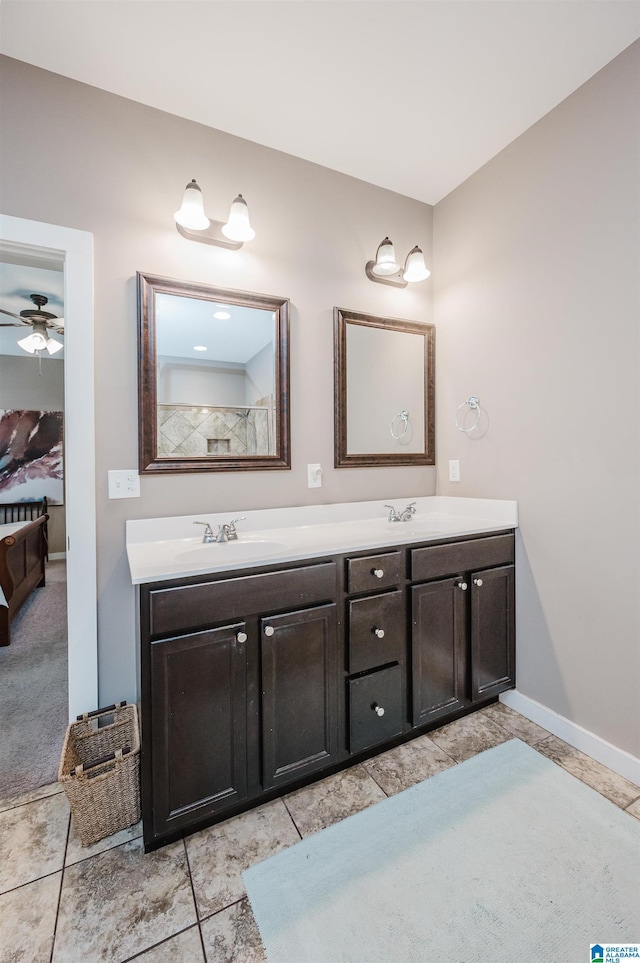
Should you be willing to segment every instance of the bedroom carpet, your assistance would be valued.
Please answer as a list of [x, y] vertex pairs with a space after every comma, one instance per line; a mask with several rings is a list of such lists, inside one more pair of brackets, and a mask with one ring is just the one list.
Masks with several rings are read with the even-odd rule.
[[638, 940], [640, 933], [640, 823], [516, 738], [480, 754], [312, 836], [245, 871], [243, 877], [269, 963], [422, 963], [433, 959], [449, 963], [511, 963], [515, 960], [554, 959], [569, 963], [588, 962], [590, 944], [607, 941], [622, 944]]
[[66, 564], [63, 559], [47, 563], [45, 586], [34, 590], [17, 615], [12, 625], [12, 640], [9, 646], [0, 648], [0, 798], [5, 799], [56, 781], [59, 761], [68, 719], [66, 580]]

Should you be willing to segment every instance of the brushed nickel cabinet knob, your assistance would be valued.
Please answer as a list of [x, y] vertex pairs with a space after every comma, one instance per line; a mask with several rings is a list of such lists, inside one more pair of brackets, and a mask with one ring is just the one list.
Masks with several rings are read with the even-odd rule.
[[376, 578], [381, 579], [384, 575], [384, 570], [382, 569], [374, 569], [373, 568], [372, 573]]
[[236, 638], [237, 642], [242, 644], [246, 642], [247, 640], [247, 634], [241, 631], [237, 633]]
[[483, 582], [482, 578], [474, 578], [473, 580], [473, 584], [479, 587], [483, 586]]
[[383, 629], [379, 628], [374, 628], [373, 631], [376, 636], [381, 639], [385, 637], [385, 632]]
[[385, 713], [385, 709], [377, 704], [374, 704], [372, 707], [377, 716], [380, 717], [384, 716]]
[[265, 636], [270, 637], [274, 635], [275, 630], [273, 626], [269, 625], [265, 626], [264, 631]]

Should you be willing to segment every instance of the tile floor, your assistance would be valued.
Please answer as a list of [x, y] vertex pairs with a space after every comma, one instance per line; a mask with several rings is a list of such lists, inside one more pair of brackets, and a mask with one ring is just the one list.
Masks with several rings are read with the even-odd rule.
[[66, 798], [57, 784], [0, 804], [0, 963], [122, 963], [132, 959], [145, 963], [264, 963], [265, 958], [240, 875], [245, 868], [317, 831], [472, 756], [516, 736], [610, 799], [633, 817], [640, 819], [640, 789], [500, 703], [495, 704], [352, 768], [145, 856], [142, 849], [140, 824], [83, 850], [72, 825]]

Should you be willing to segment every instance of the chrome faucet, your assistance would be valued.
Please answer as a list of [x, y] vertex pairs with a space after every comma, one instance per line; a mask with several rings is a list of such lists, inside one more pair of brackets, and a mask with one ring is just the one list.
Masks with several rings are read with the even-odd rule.
[[408, 522], [416, 512], [415, 501], [406, 506], [399, 514], [393, 505], [384, 505], [391, 510], [388, 517], [389, 522]]
[[209, 523], [200, 521], [194, 521], [195, 524], [204, 526], [203, 543], [221, 543], [238, 539], [238, 535], [235, 527], [235, 523], [246, 519], [244, 516], [233, 519], [230, 523], [225, 523], [218, 526], [218, 533], [214, 533]]
[[238, 535], [235, 527], [235, 523], [245, 520], [247, 516], [242, 516], [232, 520], [228, 525], [222, 526], [227, 532], [227, 540], [238, 540]]
[[203, 525], [205, 529], [203, 535], [202, 543], [211, 543], [216, 541], [216, 537], [213, 532], [209, 523], [200, 521], [194, 521], [193, 524], [199, 525]]

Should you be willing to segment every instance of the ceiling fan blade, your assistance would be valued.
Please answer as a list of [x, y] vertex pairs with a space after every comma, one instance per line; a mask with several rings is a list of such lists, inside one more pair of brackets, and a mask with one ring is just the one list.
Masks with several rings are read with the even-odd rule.
[[0, 313], [2, 313], [17, 319], [17, 320], [22, 321], [22, 320], [19, 315], [14, 314], [14, 313], [1, 308], [0, 309]]
[[0, 321], [0, 327], [23, 327], [23, 325], [22, 324], [8, 323], [1, 323]]

